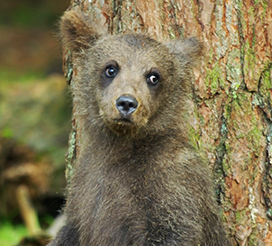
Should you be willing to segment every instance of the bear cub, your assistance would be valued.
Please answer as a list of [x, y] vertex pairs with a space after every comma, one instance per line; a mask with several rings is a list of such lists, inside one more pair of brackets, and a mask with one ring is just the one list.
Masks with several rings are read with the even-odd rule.
[[69, 185], [65, 213], [67, 218], [66, 223], [49, 246], [205, 246], [224, 246], [229, 245], [222, 223], [219, 217], [208, 167], [202, 161], [197, 152], [188, 142], [186, 113], [188, 89], [193, 80], [192, 67], [202, 54], [202, 44], [194, 38], [183, 40], [179, 39], [163, 44], [141, 34], [131, 34], [108, 35], [101, 33], [92, 23], [86, 14], [72, 10], [65, 13], [60, 24], [63, 47], [72, 51], [74, 68], [73, 101], [77, 118], [81, 128], [80, 149], [73, 176]]

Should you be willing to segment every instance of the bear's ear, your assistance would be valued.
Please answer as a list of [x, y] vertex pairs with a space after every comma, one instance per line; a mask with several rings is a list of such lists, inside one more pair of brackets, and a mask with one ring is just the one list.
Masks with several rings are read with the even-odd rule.
[[192, 64], [193, 65], [199, 61], [203, 54], [203, 44], [196, 38], [194, 37], [183, 40], [184, 39], [178, 39], [170, 42], [165, 45], [169, 48], [171, 54], [175, 55], [180, 60], [187, 63], [188, 62]]
[[63, 46], [73, 52], [77, 53], [83, 50], [88, 48], [101, 36], [92, 24], [88, 16], [78, 11], [72, 10], [64, 13], [61, 19], [60, 24], [60, 36]]

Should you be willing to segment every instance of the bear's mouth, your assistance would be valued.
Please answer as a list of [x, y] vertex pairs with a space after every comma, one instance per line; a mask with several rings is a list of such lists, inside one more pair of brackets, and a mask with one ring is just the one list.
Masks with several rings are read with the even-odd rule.
[[122, 118], [120, 119], [115, 119], [115, 121], [117, 124], [118, 125], [129, 125], [134, 123], [129, 119], [127, 118]]
[[118, 119], [114, 119], [107, 124], [110, 129], [114, 132], [119, 135], [134, 135], [137, 131], [137, 124], [130, 119], [124, 118], [116, 118]]

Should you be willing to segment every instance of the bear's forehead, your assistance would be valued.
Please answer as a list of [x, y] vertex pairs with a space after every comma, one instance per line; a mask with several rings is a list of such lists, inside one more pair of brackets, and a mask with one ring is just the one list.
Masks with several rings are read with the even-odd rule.
[[113, 35], [104, 37], [101, 41], [103, 42], [116, 43], [114, 44], [119, 43], [125, 46], [131, 47], [137, 49], [141, 49], [154, 48], [160, 46], [161, 46], [161, 44], [155, 40], [143, 34], [120, 34], [118, 35]]
[[168, 48], [160, 43], [144, 35], [132, 34], [121, 34], [123, 35], [109, 36], [105, 37], [98, 41], [91, 51], [94, 53], [97, 59], [101, 61], [102, 63], [108, 60], [114, 60], [119, 61], [122, 63], [140, 63], [143, 65], [148, 64], [152, 66], [166, 62], [173, 59], [169, 52]]

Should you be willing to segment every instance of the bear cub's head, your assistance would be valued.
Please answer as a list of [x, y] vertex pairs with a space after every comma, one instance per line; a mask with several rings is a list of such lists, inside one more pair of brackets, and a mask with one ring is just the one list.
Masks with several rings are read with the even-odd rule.
[[141, 34], [129, 34], [109, 35], [100, 33], [99, 28], [95, 27], [88, 16], [78, 11], [67, 11], [61, 19], [60, 29], [63, 46], [72, 52], [74, 69], [78, 75], [74, 87], [74, 103], [77, 110], [89, 124], [97, 124], [104, 125], [118, 135], [132, 135], [139, 131], [160, 130], [178, 125], [178, 121], [182, 121], [182, 112], [186, 105], [187, 88], [192, 82], [192, 65], [201, 57], [202, 47], [200, 42], [193, 38], [183, 40], [179, 39], [163, 44]]

